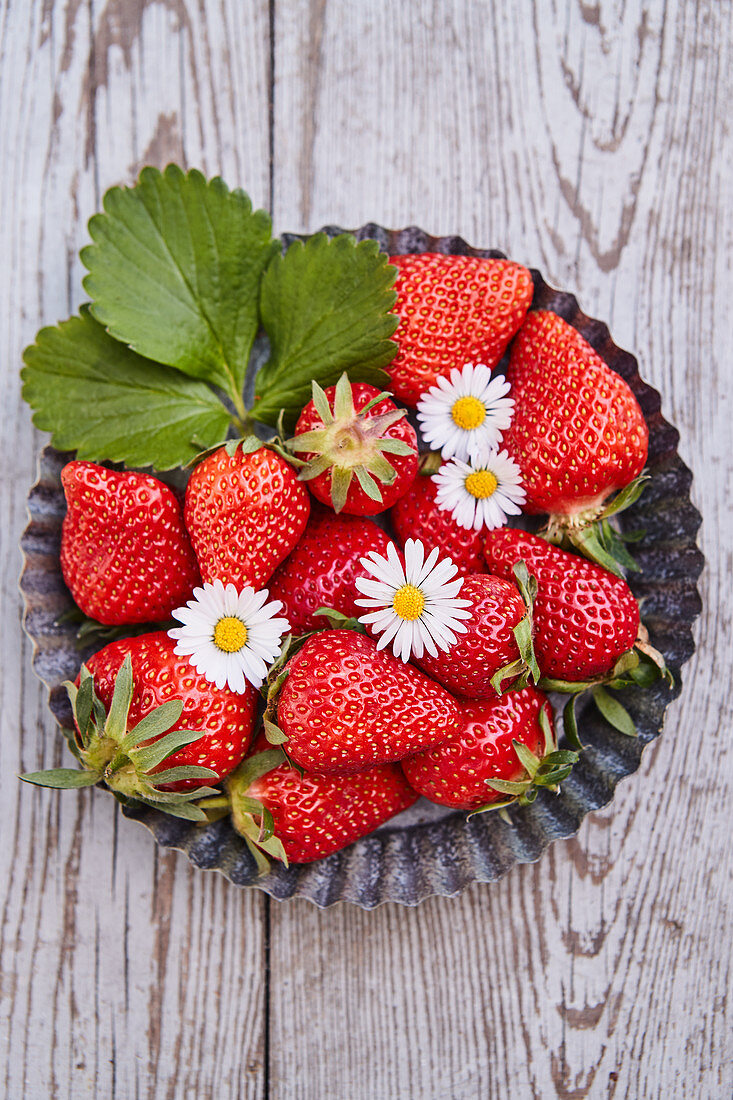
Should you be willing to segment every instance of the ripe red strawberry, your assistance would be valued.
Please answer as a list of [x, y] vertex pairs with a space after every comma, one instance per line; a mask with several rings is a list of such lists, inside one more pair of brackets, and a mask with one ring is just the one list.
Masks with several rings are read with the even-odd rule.
[[472, 698], [489, 698], [498, 694], [490, 682], [496, 673], [507, 665], [520, 661], [520, 650], [513, 630], [528, 612], [516, 585], [487, 574], [472, 574], [464, 579], [459, 598], [471, 601], [468, 609], [472, 617], [465, 621], [467, 632], [458, 634], [458, 641], [446, 652], [440, 651], [436, 658], [426, 652], [416, 663], [427, 673], [446, 687], [451, 693]]
[[313, 495], [336, 511], [359, 515], [372, 515], [388, 509], [407, 489], [417, 474], [417, 437], [414, 429], [405, 418], [405, 412], [374, 387], [363, 383], [351, 385], [345, 373], [336, 385], [323, 390], [313, 382], [313, 398], [304, 408], [297, 422], [293, 438], [286, 445], [308, 463], [300, 472], [301, 479], [306, 480]]
[[[174, 653], [175, 643], [164, 630], [111, 643], [90, 657], [85, 665], [93, 677], [96, 692], [106, 709], [110, 708], [116, 676], [126, 655], [131, 657], [134, 688], [127, 724], [130, 729], [155, 708], [170, 700], [182, 700], [183, 708], [178, 725], [187, 729], [203, 731], [204, 737], [182, 748], [166, 761], [165, 767], [193, 765], [211, 768], [219, 780], [229, 774], [241, 761], [251, 741], [256, 708], [257, 690], [248, 684], [246, 694], [237, 694], [226, 688], [219, 689], [196, 670], [187, 659]], [[185, 789], [195, 784], [185, 781], [176, 788]]]
[[297, 544], [306, 526], [310, 508], [309, 495], [291, 466], [280, 456], [264, 446], [249, 454], [239, 447], [235, 450], [228, 445], [218, 449], [195, 467], [188, 483], [185, 502], [185, 519], [204, 582], [220, 579], [224, 584], [233, 583], [238, 590], [248, 586], [261, 590], [276, 568]]
[[598, 565], [552, 545], [543, 539], [519, 530], [505, 528], [488, 533], [485, 543], [485, 556], [490, 571], [497, 576], [510, 578], [515, 563], [522, 559], [539, 584], [534, 606], [534, 644], [537, 660], [543, 675], [556, 679], [577, 682], [608, 675], [621, 655], [633, 647], [639, 628], [639, 607], [626, 582]]
[[371, 550], [384, 555], [391, 540], [375, 523], [368, 519], [335, 514], [317, 505], [313, 509], [306, 531], [297, 546], [272, 577], [269, 587], [271, 598], [280, 600], [283, 605], [283, 613], [289, 622], [292, 633], [300, 634], [327, 626], [327, 619], [314, 613], [321, 607], [331, 608], [350, 618], [364, 613], [354, 602], [359, 595], [354, 585], [355, 577], [364, 574], [359, 559]]
[[155, 632], [111, 643], [90, 658], [74, 685], [68, 686], [76, 728], [76, 739], [69, 744], [85, 770], [57, 769], [21, 777], [39, 785], [55, 787], [82, 787], [102, 781], [122, 798], [132, 798], [176, 816], [203, 821], [206, 814], [189, 802], [193, 799], [218, 793], [209, 786], [201, 787], [201, 781], [218, 782], [240, 763], [251, 741], [256, 710], [257, 691], [251, 687], [241, 695], [208, 682], [185, 659], [174, 653], [175, 642], [164, 632]]
[[[547, 757], [557, 749], [552, 726], [552, 711], [545, 695], [531, 686], [527, 687], [490, 700], [459, 700], [461, 725], [457, 733], [437, 747], [423, 752], [402, 762], [403, 770], [412, 788], [433, 802], [465, 810], [473, 810], [504, 799], [509, 791], [492, 788], [492, 782], [515, 784], [524, 788], [521, 793], [525, 801], [529, 801], [536, 786], [554, 786], [559, 780], [556, 764], [565, 770], [576, 754], [564, 753], [560, 759]], [[514, 742], [520, 745], [519, 753]]]
[[61, 477], [68, 508], [62, 527], [60, 559], [64, 579], [77, 605], [87, 615], [106, 625], [154, 622], [170, 618], [171, 612], [187, 600], [200, 580], [198, 565], [183, 522], [181, 505], [171, 489], [155, 477], [135, 472], [118, 472], [90, 462], [72, 461], [63, 468]]
[[[414, 803], [419, 795], [409, 786], [398, 764], [382, 765], [348, 776], [303, 775], [285, 761], [258, 775], [272, 755], [276, 760], [278, 753], [261, 737], [256, 743], [252, 754], [229, 779], [227, 788], [231, 801], [234, 828], [255, 843], [260, 830], [253, 817], [253, 807], [242, 799], [255, 799], [271, 813], [274, 835], [281, 843], [280, 859], [283, 854], [288, 862], [304, 863], [327, 856], [353, 843]], [[278, 854], [271, 846], [264, 845], [264, 850]], [[262, 750], [269, 750], [265, 757]]]
[[502, 442], [520, 466], [528, 499], [523, 509], [530, 513], [547, 512], [573, 518], [576, 524], [595, 518], [604, 500], [613, 492], [623, 488], [641, 473], [647, 458], [648, 430], [638, 403], [626, 382], [614, 372], [573, 327], [552, 312], [540, 311], [529, 313], [514, 341], [507, 375], [515, 405], [513, 420]]
[[436, 383], [438, 376], [448, 376], [452, 368], [461, 368], [468, 363], [481, 363], [492, 368], [499, 362], [529, 308], [534, 290], [530, 271], [511, 261], [425, 253], [390, 257], [390, 263], [398, 267], [396, 311], [401, 320], [393, 338], [398, 342], [398, 353], [387, 368], [395, 397], [407, 405], [415, 406], [423, 393]]
[[289, 671], [277, 703], [278, 723], [287, 740], [287, 754], [304, 769], [331, 775], [349, 775], [382, 763], [392, 762], [446, 739], [456, 728], [459, 709], [449, 693], [414, 668], [385, 651], [378, 651], [375, 642], [369, 637], [347, 630], [330, 630], [312, 636], [287, 665]]
[[450, 557], [462, 575], [483, 572], [485, 568], [483, 556], [483, 532], [459, 527], [449, 512], [438, 507], [435, 502], [437, 485], [432, 476], [419, 475], [410, 488], [391, 509], [391, 520], [399, 540], [403, 546], [408, 537], [421, 540], [427, 551], [438, 548], [442, 557]]

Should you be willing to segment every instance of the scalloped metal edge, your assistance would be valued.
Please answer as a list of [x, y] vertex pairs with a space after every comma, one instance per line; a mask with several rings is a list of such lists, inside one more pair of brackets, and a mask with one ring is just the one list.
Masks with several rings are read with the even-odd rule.
[[[644, 413], [650, 432], [649, 470], [653, 476], [642, 499], [621, 517], [627, 530], [646, 524], [645, 538], [634, 548], [644, 572], [629, 582], [644, 603], [644, 616], [654, 644], [664, 653], [676, 679], [673, 691], [659, 685], [646, 691], [628, 690], [624, 702], [636, 720], [640, 738], [631, 740], [613, 730], [592, 706], [583, 712], [582, 732], [586, 750], [557, 797], [544, 790], [531, 806], [509, 809], [510, 824], [490, 813], [467, 820], [464, 813], [449, 813], [440, 819], [399, 828], [399, 819], [326, 859], [288, 868], [278, 865], [260, 879], [245, 845], [226, 819], [202, 829], [152, 810], [123, 808], [124, 814], [148, 827], [161, 847], [183, 850], [196, 868], [221, 872], [235, 885], [256, 887], [278, 900], [301, 896], [324, 908], [343, 900], [368, 910], [389, 901], [412, 907], [431, 896], [453, 897], [472, 883], [496, 881], [516, 864], [536, 862], [552, 840], [574, 836], [586, 814], [610, 803], [619, 780], [637, 771], [644, 747], [661, 734], [667, 705], [681, 690], [680, 668], [695, 651], [691, 628], [702, 607], [696, 583], [705, 562], [695, 540], [702, 519], [690, 499], [691, 473], [677, 454], [678, 431], [662, 417], [660, 395], [640, 378], [636, 358], [614, 345], [606, 324], [583, 314], [574, 295], [550, 287], [537, 270], [531, 270], [535, 285], [532, 307], [548, 309], [568, 320], [630, 385]], [[75, 676], [84, 655], [75, 649], [73, 629], [56, 621], [73, 603], [61, 576], [59, 557], [60, 531], [65, 505], [58, 474], [69, 457], [47, 446], [39, 459], [39, 476], [28, 497], [29, 522], [21, 540], [23, 567], [19, 584], [24, 603], [23, 627], [33, 644], [33, 668], [48, 689], [50, 709], [61, 725], [70, 725], [70, 713], [61, 681]], [[350, 231], [359, 240], [374, 238], [388, 255], [425, 252], [505, 259], [502, 251], [475, 249], [458, 236], [435, 237], [414, 226], [395, 231], [370, 223], [354, 231], [326, 226], [328, 236]], [[305, 239], [305, 235], [283, 234], [283, 240]]]

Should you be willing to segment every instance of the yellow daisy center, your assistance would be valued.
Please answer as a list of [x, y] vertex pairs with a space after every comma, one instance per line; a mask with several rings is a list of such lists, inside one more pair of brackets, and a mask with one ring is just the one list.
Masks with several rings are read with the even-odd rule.
[[489, 498], [493, 494], [497, 488], [498, 482], [494, 474], [487, 470], [480, 470], [470, 473], [465, 480], [465, 488], [474, 498], [481, 499]]
[[479, 427], [483, 422], [486, 416], [486, 409], [482, 401], [473, 396], [464, 396], [457, 399], [451, 409], [451, 416], [455, 424], [460, 428], [468, 431]]
[[221, 650], [227, 653], [237, 652], [243, 648], [247, 641], [248, 634], [246, 626], [239, 618], [232, 616], [222, 617], [215, 625], [213, 640], [215, 645]]
[[395, 613], [404, 620], [413, 621], [419, 618], [423, 611], [425, 604], [425, 597], [418, 587], [409, 584], [405, 584], [395, 592], [392, 605]]

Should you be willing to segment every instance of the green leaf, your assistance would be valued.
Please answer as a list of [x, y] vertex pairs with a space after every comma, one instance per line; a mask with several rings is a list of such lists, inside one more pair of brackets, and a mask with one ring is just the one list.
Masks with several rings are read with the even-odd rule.
[[51, 432], [53, 445], [62, 450], [75, 450], [81, 460], [125, 462], [129, 466], [155, 466], [159, 471], [185, 464], [205, 446], [212, 445], [226, 434], [231, 415], [207, 385], [186, 378], [174, 370], [145, 359], [111, 338], [83, 306], [79, 316], [40, 331], [34, 344], [24, 352], [23, 395], [34, 411], [33, 421], [37, 428]]
[[540, 765], [540, 760], [527, 746], [515, 739], [512, 743], [516, 754], [524, 768], [533, 780]]
[[279, 745], [287, 743], [289, 739], [287, 735], [280, 728], [277, 724], [270, 721], [267, 717], [263, 717], [263, 723], [267, 740], [270, 744]]
[[625, 487], [625, 488], [618, 492], [611, 502], [606, 505], [601, 513], [601, 519], [605, 519], [626, 509], [638, 500], [645, 489], [647, 484], [650, 480], [650, 476], [646, 474], [641, 474]]
[[501, 793], [518, 796], [526, 793], [529, 785], [528, 781], [521, 781], [517, 782], [502, 780], [498, 778], [486, 779], [485, 781], [487, 785]]
[[194, 779], [218, 780], [218, 773], [212, 769], [204, 766], [192, 765], [184, 765], [155, 773], [149, 776], [150, 781], [156, 786]]
[[305, 244], [296, 241], [285, 254], [276, 256], [263, 276], [261, 296], [262, 322], [270, 339], [271, 357], [257, 375], [255, 386], [254, 418], [273, 424], [282, 408], [286, 425], [291, 427], [301, 409], [310, 400], [313, 379], [323, 388], [336, 383], [345, 370], [353, 381], [367, 381], [381, 388], [386, 378], [383, 369], [396, 354], [397, 345], [390, 338], [398, 324], [398, 317], [390, 312], [397, 298], [391, 287], [398, 273], [372, 239], [358, 243], [348, 233], [329, 240], [322, 232], [311, 237]]
[[198, 823], [207, 823], [208, 819], [206, 813], [199, 806], [192, 802], [175, 803], [164, 803], [142, 797], [137, 797], [133, 802], [139, 802], [149, 807], [160, 811], [174, 817], [192, 821]]
[[128, 748], [130, 758], [140, 770], [147, 772], [156, 767], [181, 748], [198, 740], [205, 735], [203, 730], [175, 730], [160, 738], [152, 744], [141, 748]]
[[566, 739], [575, 750], [582, 751], [584, 747], [581, 742], [579, 736], [575, 706], [577, 695], [572, 694], [570, 697], [563, 710], [563, 727]]
[[627, 710], [602, 687], [598, 686], [592, 689], [592, 696], [600, 712], [612, 726], [620, 732], [628, 736], [637, 736], [636, 726]]
[[104, 213], [95, 215], [88, 225], [94, 243], [81, 251], [81, 258], [89, 272], [83, 283], [92, 300], [92, 314], [112, 335], [146, 357], [221, 387], [241, 411], [244, 377], [254, 339], [259, 326], [258, 299], [261, 276], [278, 245], [271, 237], [271, 220], [264, 211], [253, 212], [250, 198], [241, 190], [230, 191], [219, 177], [209, 181], [198, 171], [185, 172], [171, 164], [163, 172], [146, 166], [133, 188], [113, 188], [104, 195]]
[[133, 677], [131, 656], [128, 651], [115, 678], [113, 694], [103, 732], [103, 736], [110, 738], [119, 744], [124, 740], [127, 732], [127, 719], [133, 695]]
[[599, 537], [599, 531], [596, 523], [569, 533], [570, 542], [575, 547], [586, 557], [605, 568], [616, 576], [623, 578], [623, 573], [618, 562], [604, 547]]
[[40, 786], [58, 789], [80, 788], [95, 785], [101, 778], [100, 773], [83, 770], [58, 768], [44, 771], [23, 774], [18, 777], [22, 780]]
[[170, 729], [180, 719], [183, 709], [183, 702], [179, 699], [172, 699], [160, 705], [143, 717], [125, 738], [122, 746], [126, 751], [154, 737], [158, 737]]

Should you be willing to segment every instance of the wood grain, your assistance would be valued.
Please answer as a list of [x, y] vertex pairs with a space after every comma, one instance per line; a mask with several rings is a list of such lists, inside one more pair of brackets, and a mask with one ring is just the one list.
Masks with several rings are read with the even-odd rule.
[[2, 744], [2, 880], [6, 885], [0, 930], [2, 997], [0, 1032], [0, 1094], [10, 1098], [81, 1097], [259, 1097], [264, 1094], [265, 900], [256, 894], [233, 890], [220, 878], [197, 872], [173, 854], [159, 855], [145, 831], [120, 817], [109, 799], [95, 792], [68, 799], [20, 785], [14, 774], [61, 762], [62, 752], [30, 664], [30, 646], [20, 643], [17, 542], [25, 521], [24, 500], [40, 442], [19, 396], [20, 352], [40, 325], [64, 318], [83, 300], [77, 250], [86, 241], [85, 220], [99, 207], [102, 190], [116, 182], [132, 182], [142, 163], [184, 160], [248, 185], [256, 202], [267, 203], [269, 194], [268, 73], [268, 5], [156, 3], [70, 2], [4, 5], [0, 72], [4, 283], [1, 316], [5, 461], [2, 500], [2, 591], [8, 629], [3, 632]]
[[420, 19], [409, 6], [357, 3], [338, 7], [316, 3], [279, 8], [276, 29], [274, 210], [278, 225], [295, 208], [301, 230], [326, 222], [418, 223], [433, 232], [461, 231], [472, 244], [504, 248], [511, 256], [541, 267], [551, 283], [576, 288], [584, 310], [608, 319], [616, 341], [637, 351], [644, 375], [662, 390], [664, 410], [685, 433], [683, 451], [697, 473], [696, 495], [705, 514], [706, 610], [698, 637], [703, 643], [681, 702], [670, 710], [668, 734], [647, 755], [640, 773], [621, 785], [612, 807], [587, 821], [576, 839], [553, 848], [537, 867], [517, 868], [498, 886], [472, 888], [460, 900], [433, 900], [412, 913], [389, 906], [369, 916], [347, 908], [319, 915], [301, 904], [273, 909], [271, 1001], [271, 1089], [273, 1096], [488, 1097], [725, 1096], [733, 1083], [726, 1013], [730, 979], [730, 849], [724, 792], [731, 788], [730, 701], [723, 666], [730, 654], [729, 613], [718, 606], [716, 577], [728, 575], [730, 520], [721, 501], [732, 469], [725, 442], [730, 371], [716, 353], [731, 325], [723, 264], [731, 226], [725, 170], [732, 153], [720, 106], [731, 93], [726, 64], [731, 8], [720, 4], [568, 4], [423, 6]]
[[[733, 1087], [730, 1015], [731, 853], [728, 822], [733, 772], [730, 743], [731, 570], [730, 333], [733, 144], [729, 131], [732, 7], [728, 0], [600, 0], [526, 0], [393, 3], [375, 0], [5, 0], [0, 5], [0, 224], [4, 477], [0, 486], [0, 583], [5, 621], [0, 721], [3, 904], [0, 925], [0, 1093], [15, 1098], [348, 1098], [728, 1097]], [[59, 796], [20, 786], [14, 773], [61, 762], [61, 752], [19, 626], [17, 543], [40, 440], [18, 395], [19, 354], [38, 326], [67, 316], [83, 297], [77, 252], [104, 188], [133, 179], [141, 164], [171, 159], [219, 172], [273, 210], [277, 230], [311, 230], [325, 223], [419, 223], [432, 232], [461, 232], [472, 244], [498, 246], [578, 294], [585, 312], [608, 319], [616, 342], [637, 352], [643, 375], [662, 391], [664, 412], [683, 432], [682, 452], [695, 471], [706, 559], [698, 651], [665, 732], [607, 810], [586, 820], [579, 835], [492, 887], [473, 887], [457, 900], [433, 899], [413, 911], [390, 905], [369, 914], [345, 906], [323, 913], [302, 902], [276, 905], [163, 854], [99, 792]]]

